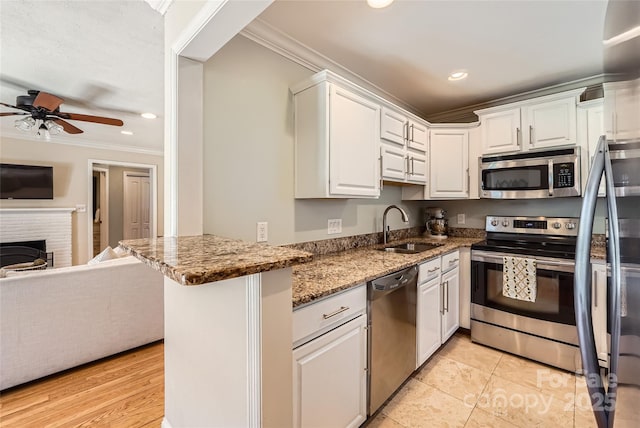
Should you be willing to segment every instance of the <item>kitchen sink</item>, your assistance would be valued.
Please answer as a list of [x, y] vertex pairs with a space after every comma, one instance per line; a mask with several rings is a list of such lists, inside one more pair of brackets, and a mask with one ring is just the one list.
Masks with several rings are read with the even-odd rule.
[[441, 246], [444, 244], [421, 243], [417, 243], [410, 242], [386, 247], [379, 249], [382, 251], [398, 253], [407, 254], [414, 254], [433, 249]]

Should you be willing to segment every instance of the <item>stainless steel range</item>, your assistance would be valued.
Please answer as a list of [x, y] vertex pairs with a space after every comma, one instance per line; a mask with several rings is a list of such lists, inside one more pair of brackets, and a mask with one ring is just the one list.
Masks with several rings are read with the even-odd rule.
[[[581, 370], [580, 354], [574, 307], [574, 264], [578, 219], [573, 218], [486, 216], [487, 240], [473, 245], [471, 254], [472, 272], [471, 337], [473, 341], [577, 373]], [[514, 286], [520, 294], [514, 294]]]

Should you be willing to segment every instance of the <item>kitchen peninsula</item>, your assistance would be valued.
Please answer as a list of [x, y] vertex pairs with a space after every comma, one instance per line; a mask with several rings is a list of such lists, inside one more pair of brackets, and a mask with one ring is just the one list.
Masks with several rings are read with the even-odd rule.
[[311, 260], [311, 254], [303, 251], [252, 243], [209, 235], [122, 241], [121, 246], [150, 267], [164, 273], [165, 371], [165, 415], [162, 426], [166, 428], [189, 426], [290, 426], [292, 419], [292, 357], [291, 353], [292, 331], [292, 281], [291, 266]]

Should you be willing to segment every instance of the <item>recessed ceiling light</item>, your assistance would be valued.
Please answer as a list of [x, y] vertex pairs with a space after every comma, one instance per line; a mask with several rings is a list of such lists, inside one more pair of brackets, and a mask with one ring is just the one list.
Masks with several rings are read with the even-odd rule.
[[140, 115], [144, 118], [149, 119], [154, 119], [158, 117], [155, 114], [151, 113], [143, 113]]
[[121, 134], [128, 135], [133, 135], [133, 132], [131, 131], [123, 130], [122, 129]]
[[386, 7], [390, 5], [394, 0], [367, 0], [367, 3], [370, 7], [378, 9]]
[[465, 79], [468, 75], [468, 73], [467, 72], [463, 70], [459, 70], [451, 73], [448, 78], [449, 81], [455, 81]]

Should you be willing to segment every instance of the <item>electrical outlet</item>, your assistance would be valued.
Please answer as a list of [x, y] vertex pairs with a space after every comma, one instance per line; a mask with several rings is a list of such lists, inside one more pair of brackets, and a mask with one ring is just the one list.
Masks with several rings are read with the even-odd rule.
[[328, 222], [328, 234], [338, 234], [342, 232], [342, 220], [340, 219], [329, 219]]
[[465, 219], [465, 214], [457, 214], [457, 224], [465, 224], [466, 218]]
[[266, 242], [268, 239], [268, 223], [266, 222], [257, 222], [257, 242]]

